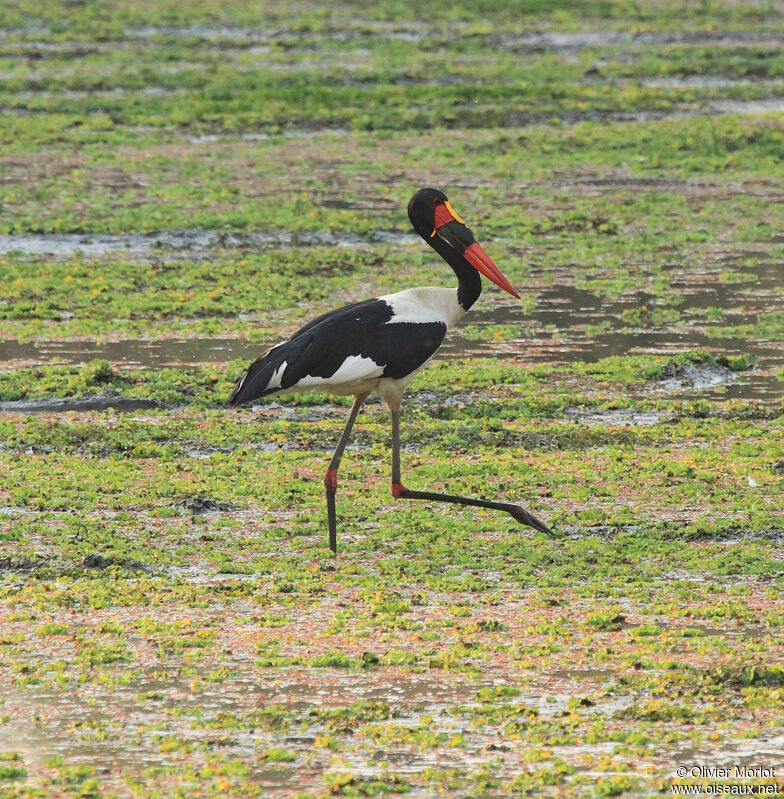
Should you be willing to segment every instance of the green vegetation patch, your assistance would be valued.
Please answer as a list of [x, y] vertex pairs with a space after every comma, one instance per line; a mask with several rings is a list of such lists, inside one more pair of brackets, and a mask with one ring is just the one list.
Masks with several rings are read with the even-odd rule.
[[[784, 442], [781, 219], [781, 7], [769, 3], [541, 2], [295, 5], [289, 2], [16, 2], [0, 7], [0, 403], [0, 454], [0, 794], [10, 797], [67, 796], [323, 797], [568, 795], [580, 797], [666, 794], [683, 751], [714, 753], [718, 745], [765, 753], [784, 721], [782, 567]], [[410, 386], [403, 405], [402, 469], [408, 487], [521, 502], [562, 534], [556, 541], [490, 511], [392, 499], [389, 412], [378, 402], [363, 406], [341, 468], [337, 498], [339, 555], [326, 546], [323, 474], [351, 401], [314, 392], [229, 410], [224, 401], [250, 359], [330, 308], [414, 285], [453, 285], [453, 274], [411, 230], [404, 209], [413, 189], [439, 185], [522, 296], [519, 305], [490, 285], [435, 360]]]

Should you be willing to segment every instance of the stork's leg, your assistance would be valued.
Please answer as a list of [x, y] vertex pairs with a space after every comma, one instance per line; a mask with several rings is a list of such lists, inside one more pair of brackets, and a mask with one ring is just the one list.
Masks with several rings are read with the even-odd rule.
[[340, 463], [358, 413], [362, 404], [369, 394], [365, 393], [354, 397], [354, 401], [351, 411], [324, 478], [327, 504], [329, 531], [329, 544], [333, 553], [337, 553], [336, 528], [336, 518], [335, 495], [337, 488], [337, 474]]
[[552, 530], [535, 516], [523, 507], [515, 504], [425, 491], [413, 491], [404, 487], [401, 481], [400, 464], [400, 408], [391, 410], [392, 420], [392, 493], [395, 498], [435, 501], [500, 510], [507, 512], [520, 523], [550, 535], [555, 535]]

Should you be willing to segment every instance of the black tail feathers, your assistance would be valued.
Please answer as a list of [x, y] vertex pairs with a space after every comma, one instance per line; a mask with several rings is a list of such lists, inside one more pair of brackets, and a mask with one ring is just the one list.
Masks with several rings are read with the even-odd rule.
[[251, 364], [236, 385], [228, 399], [228, 404], [233, 406], [241, 405], [262, 397], [290, 388], [298, 379], [296, 375], [301, 365], [299, 362], [312, 337], [306, 335], [295, 337], [270, 349]]
[[276, 380], [276, 374], [284, 365], [285, 358], [278, 358], [274, 356], [275, 348], [265, 353], [250, 365], [237, 383], [228, 400], [228, 404], [232, 406], [241, 405], [264, 396], [281, 390], [279, 373]]

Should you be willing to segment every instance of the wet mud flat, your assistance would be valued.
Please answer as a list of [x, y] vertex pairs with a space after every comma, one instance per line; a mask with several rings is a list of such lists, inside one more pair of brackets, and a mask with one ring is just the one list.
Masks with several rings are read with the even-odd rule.
[[[727, 114], [768, 114], [782, 111], [780, 73], [774, 62], [781, 35], [775, 25], [748, 30], [735, 20], [724, 20], [718, 29], [706, 30], [691, 19], [692, 31], [639, 30], [627, 20], [614, 29], [511, 31], [478, 30], [471, 26], [461, 34], [435, 23], [419, 28], [406, 21], [346, 20], [302, 30], [280, 25], [125, 26], [112, 31], [111, 41], [98, 41], [41, 30], [39, 39], [23, 30], [7, 31], [0, 51], [6, 70], [0, 105], [6, 114], [25, 121], [55, 114], [81, 125], [81, 114], [99, 118], [102, 113], [121, 113], [127, 132], [154, 136], [164, 130], [176, 139], [183, 125], [190, 140], [229, 135], [256, 137], [275, 136], [289, 128], [299, 131], [405, 128], [409, 122], [428, 127], [519, 125], [624, 120], [636, 122]], [[252, 101], [254, 88], [248, 85], [250, 75], [262, 76], [274, 101], [266, 108], [246, 107], [242, 115], [220, 88], [229, 81], [239, 96]], [[297, 104], [288, 90], [288, 83], [322, 85], [323, 96]], [[82, 57], [99, 63], [104, 69], [100, 80], [87, 81], [73, 65]], [[593, 90], [604, 73], [609, 81], [630, 81], [628, 91], [598, 93]], [[486, 87], [505, 88], [499, 102], [480, 105]], [[569, 88], [566, 93], [543, 93], [532, 87], [552, 81]], [[403, 103], [393, 89], [427, 89]], [[449, 47], [451, 59], [431, 63], [433, 52]], [[127, 70], [122, 61], [133, 53], [141, 62], [137, 70]], [[193, 100], [209, 105], [208, 115], [194, 113]], [[384, 118], [374, 122], [366, 112], [373, 105]], [[704, 69], [710, 73], [707, 81], [687, 80]], [[155, 56], [162, 46], [170, 56], [162, 65]], [[726, 53], [725, 60], [704, 56], [710, 50]], [[476, 95], [464, 97], [464, 87], [476, 88]], [[725, 74], [721, 68], [737, 69], [741, 75]], [[395, 44], [395, 53], [389, 55], [387, 43]], [[331, 97], [346, 89], [341, 101]]]
[[100, 395], [65, 398], [42, 398], [26, 400], [0, 402], [0, 411], [12, 413], [59, 413], [72, 412], [103, 411], [111, 409], [128, 412], [163, 407], [162, 403], [151, 399], [140, 399], [121, 396], [117, 394], [98, 394]]
[[[517, 782], [564, 785], [583, 774], [594, 783], [618, 773], [612, 764], [627, 757], [622, 739], [643, 719], [667, 716], [674, 706], [650, 699], [644, 682], [637, 684], [638, 666], [596, 662], [590, 655], [593, 644], [632, 651], [644, 643], [655, 651], [660, 643], [699, 665], [703, 646], [721, 641], [736, 653], [758, 641], [777, 648], [772, 632], [756, 628], [731, 629], [635, 614], [632, 603], [615, 615], [584, 617], [578, 602], [572, 622], [558, 621], [559, 635], [573, 635], [567, 652], [555, 647], [548, 626], [556, 621], [551, 609], [520, 616], [521, 597], [507, 593], [480, 613], [480, 620], [457, 621], [462, 637], [475, 627], [490, 647], [500, 646], [507, 656], [468, 671], [437, 668], [437, 654], [426, 650], [423, 660], [414, 655], [418, 629], [393, 633], [395, 658], [406, 651], [421, 664], [416, 668], [384, 665], [383, 637], [375, 633], [353, 650], [353, 661], [336, 667], [338, 657], [320, 626], [335, 614], [321, 601], [297, 621], [276, 601], [268, 602], [255, 626], [245, 619], [259, 613], [259, 605], [245, 592], [228, 605], [169, 613], [158, 610], [112, 609], [75, 620], [71, 611], [37, 618], [38, 628], [52, 631], [25, 645], [48, 657], [67, 657], [85, 645], [77, 631], [81, 628], [106, 645], [108, 631], [126, 630], [121, 662], [103, 665], [101, 679], [60, 687], [38, 677], [24, 685], [6, 686], [0, 695], [5, 716], [0, 741], [40, 777], [58, 780], [58, 764], [63, 761], [80, 768], [105, 789], [125, 793], [128, 779], [141, 784], [153, 774], [172, 790], [199, 772], [212, 785], [210, 774], [238, 759], [245, 763], [242, 785], [284, 792], [323, 790], [324, 776], [356, 787], [382, 781], [401, 790], [429, 770], [449, 769], [460, 796], [492, 769], [501, 795]], [[695, 743], [694, 732], [679, 738], [674, 720], [663, 721], [671, 739], [635, 750], [635, 761], [654, 769], [692, 762], [697, 755], [710, 753], [722, 762], [774, 766], [781, 753], [781, 736], [766, 733], [724, 741], [719, 752], [707, 739], [726, 723], [710, 710], [710, 699], [696, 702], [704, 743]], [[450, 604], [465, 602], [470, 596], [430, 594], [423, 605], [402, 610], [429, 628]], [[515, 732], [533, 736], [541, 750], [535, 768], [516, 743]], [[296, 652], [320, 666], [284, 665]], [[226, 577], [211, 590], [237, 588], [236, 578]], [[22, 625], [17, 619], [6, 626], [6, 637]], [[545, 665], [532, 670], [530, 658], [545, 658]], [[296, 637], [308, 629], [307, 649]], [[342, 753], [340, 764], [333, 762], [337, 745]], [[224, 668], [227, 649], [231, 655], [231, 669]], [[400, 603], [400, 593], [385, 598]]]
[[[632, 13], [622, 5], [526, 9], [516, 28], [505, 10], [464, 8], [413, 24], [382, 3], [370, 19], [340, 3], [326, 16], [275, 2], [252, 21], [239, 6], [222, 8], [220, 20], [198, 6], [120, 8], [109, 28], [72, 3], [22, 21], [11, 6], [0, 11], [0, 280], [0, 488], [0, 794], [20, 796], [357, 797], [643, 796], [670, 792], [678, 765], [777, 767], [782, 763], [782, 438], [784, 274], [781, 235], [781, 9], [711, 3], [676, 10], [643, 1]], [[524, 297], [514, 306], [489, 289], [405, 397], [403, 473], [408, 486], [519, 500], [562, 534], [553, 540], [486, 511], [400, 505], [389, 494], [389, 418], [379, 402], [364, 407], [342, 468], [338, 495], [339, 555], [329, 555], [324, 528], [323, 472], [349, 407], [318, 395], [229, 411], [222, 405], [242, 366], [320, 311], [371, 295], [453, 278], [415, 235], [400, 229], [410, 188], [440, 185]]]
[[[645, 353], [662, 355], [701, 350], [723, 357], [741, 355], [747, 357], [751, 368], [738, 373], [717, 365], [692, 365], [664, 377], [657, 387], [663, 392], [702, 391], [712, 396], [711, 389], [721, 388], [720, 398], [778, 402], [784, 393], [784, 343], [764, 336], [729, 334], [723, 328], [753, 325], [760, 315], [784, 312], [784, 262], [767, 260], [759, 248], [749, 251], [755, 258], [739, 272], [730, 269], [748, 257], [741, 251], [700, 270], [685, 264], [667, 269], [667, 291], [654, 293], [652, 289], [626, 290], [620, 296], [606, 297], [599, 291], [558, 282], [563, 276], [535, 272], [526, 289], [535, 300], [527, 307], [502, 303], [494, 308], [472, 311], [447, 338], [439, 358], [518, 356], [529, 363], [595, 362], [604, 358]], [[78, 364], [101, 358], [119, 367], [156, 368], [252, 360], [280, 339], [254, 343], [240, 338], [162, 337], [155, 340], [138, 339], [96, 340], [64, 339], [17, 341], [11, 339], [0, 343], [0, 366], [31, 365], [42, 363]], [[500, 329], [502, 338], [493, 334]]]

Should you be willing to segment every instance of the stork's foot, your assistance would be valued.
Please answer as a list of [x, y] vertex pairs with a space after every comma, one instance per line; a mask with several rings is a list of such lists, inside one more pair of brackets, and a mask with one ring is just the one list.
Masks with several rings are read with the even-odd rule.
[[444, 494], [427, 491], [409, 490], [400, 482], [392, 481], [391, 486], [391, 492], [395, 499], [401, 498], [449, 503], [504, 511], [508, 513], [518, 522], [556, 538], [560, 537], [544, 523], [522, 506], [504, 502]]
[[512, 517], [521, 524], [525, 525], [544, 533], [554, 538], [561, 537], [547, 526], [547, 525], [526, 509], [519, 505], [510, 505], [507, 510]]

